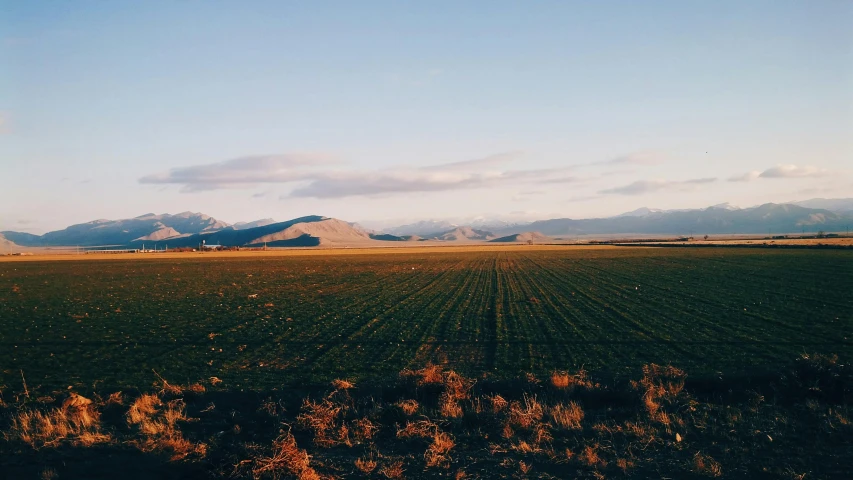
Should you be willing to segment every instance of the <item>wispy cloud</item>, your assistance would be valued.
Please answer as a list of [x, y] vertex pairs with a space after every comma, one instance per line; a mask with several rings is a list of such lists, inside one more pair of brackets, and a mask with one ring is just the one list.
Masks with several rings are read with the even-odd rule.
[[522, 152], [507, 152], [476, 159], [414, 168], [393, 168], [381, 170], [344, 169], [327, 157], [314, 154], [271, 155], [242, 157], [212, 164], [175, 168], [163, 173], [142, 177], [139, 181], [146, 184], [181, 184], [183, 193], [274, 183], [297, 185], [287, 197], [338, 198], [356, 196], [382, 196], [399, 193], [431, 192], [483, 188], [505, 185], [560, 183], [576, 182], [577, 178], [569, 176], [567, 168], [536, 169], [509, 169], [507, 164], [521, 160]]
[[754, 180], [758, 178], [762, 173], [758, 171], [751, 171], [740, 175], [736, 175], [728, 178], [728, 182], [746, 182]]
[[283, 183], [304, 180], [312, 178], [309, 168], [333, 164], [333, 159], [325, 155], [309, 153], [294, 154], [246, 156], [212, 164], [175, 168], [165, 173], [150, 175], [140, 178], [139, 182], [145, 184], [181, 184], [183, 192], [192, 192], [269, 183]]
[[602, 190], [598, 193], [605, 194], [634, 195], [639, 195], [657, 191], [674, 189], [679, 190], [686, 190], [694, 188], [699, 185], [712, 183], [718, 180], [713, 178], [702, 178], [679, 181], [660, 179], [636, 181], [623, 186]]
[[638, 166], [650, 166], [659, 165], [665, 162], [665, 155], [659, 152], [636, 152], [630, 154], [604, 160], [589, 163], [590, 166], [596, 165], [617, 166], [631, 165]]
[[799, 166], [791, 164], [779, 165], [768, 169], [760, 174], [760, 178], [790, 178], [817, 177], [826, 176], [830, 174], [828, 170], [812, 166]]
[[830, 175], [831, 171], [813, 166], [799, 166], [792, 164], [776, 165], [763, 171], [753, 171], [727, 178], [729, 182], [746, 182], [756, 180], [760, 178], [776, 179], [777, 178], [793, 178], [822, 177]]

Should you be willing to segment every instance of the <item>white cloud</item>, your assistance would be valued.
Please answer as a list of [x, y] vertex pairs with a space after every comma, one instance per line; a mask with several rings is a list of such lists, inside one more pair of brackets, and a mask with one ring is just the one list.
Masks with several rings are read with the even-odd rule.
[[588, 164], [589, 166], [600, 165], [610, 165], [608, 166], [619, 165], [652, 166], [665, 163], [665, 155], [659, 152], [637, 152], [605, 160], [593, 162]]
[[762, 178], [790, 178], [817, 177], [826, 176], [830, 174], [828, 170], [812, 166], [799, 166], [791, 164], [785, 165], [778, 165], [762, 172], [759, 176]]
[[717, 178], [699, 178], [694, 179], [679, 181], [660, 179], [636, 181], [623, 186], [602, 190], [598, 193], [605, 194], [634, 195], [640, 195], [661, 190], [676, 189], [684, 190], [693, 188], [698, 185], [715, 182]]
[[746, 182], [754, 180], [758, 178], [762, 173], [758, 171], [752, 171], [741, 175], [736, 175], [728, 178], [728, 182]]
[[285, 183], [311, 178], [308, 168], [333, 164], [333, 159], [325, 155], [311, 153], [246, 156], [212, 164], [173, 168], [167, 173], [149, 175], [138, 179], [141, 184], [181, 184], [184, 192], [211, 190], [233, 187], [242, 187], [267, 183]]

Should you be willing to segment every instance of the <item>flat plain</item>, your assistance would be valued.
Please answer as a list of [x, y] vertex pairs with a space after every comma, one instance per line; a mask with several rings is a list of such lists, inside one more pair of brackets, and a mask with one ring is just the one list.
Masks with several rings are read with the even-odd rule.
[[769, 479], [848, 478], [853, 460], [853, 327], [853, 251], [832, 249], [514, 246], [484, 247], [458, 247], [7, 257], [0, 267], [0, 478], [88, 479], [211, 478], [279, 479], [364, 478], [765, 478]]
[[646, 363], [673, 364], [699, 374], [747, 372], [810, 352], [848, 354], [853, 345], [853, 252], [797, 250], [510, 246], [416, 249], [284, 251], [199, 254], [104, 256], [99, 259], [71, 256], [80, 261], [28, 261], [0, 263], [0, 364], [7, 384], [14, 384], [22, 371], [31, 384], [46, 387], [141, 386], [156, 378], [151, 370], [182, 383], [215, 376], [239, 388], [271, 388], [298, 382], [324, 382], [336, 378], [359, 380], [389, 376], [402, 369], [437, 363], [475, 377], [507, 378], [526, 372], [540, 373], [583, 367], [617, 376], [638, 371]]

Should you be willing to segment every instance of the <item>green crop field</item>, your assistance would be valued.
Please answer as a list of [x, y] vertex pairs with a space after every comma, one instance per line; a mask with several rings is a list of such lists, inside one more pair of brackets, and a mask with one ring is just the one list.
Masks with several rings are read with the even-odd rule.
[[472, 376], [510, 377], [523, 372], [540, 373], [581, 367], [615, 375], [634, 373], [645, 362], [670, 363], [696, 374], [742, 371], [791, 359], [806, 351], [850, 355], [853, 345], [853, 252], [837, 251], [740, 249], [616, 248], [516, 249], [474, 249], [462, 252], [369, 253], [364, 255], [203, 257], [0, 263], [0, 367], [7, 385], [17, 384], [22, 370], [30, 384], [50, 389], [70, 385], [112, 387], [148, 385], [156, 378], [152, 371], [181, 382], [215, 376], [239, 388], [271, 388], [295, 382], [320, 382], [339, 377], [360, 380], [385, 376], [432, 362], [444, 364]]

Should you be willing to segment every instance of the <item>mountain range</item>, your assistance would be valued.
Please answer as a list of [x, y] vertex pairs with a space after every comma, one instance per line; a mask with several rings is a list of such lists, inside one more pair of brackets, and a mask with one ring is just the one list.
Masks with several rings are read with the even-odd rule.
[[322, 216], [306, 216], [279, 223], [270, 218], [230, 225], [202, 213], [186, 212], [175, 214], [147, 214], [128, 219], [114, 220], [96, 220], [40, 235], [10, 231], [0, 231], [0, 251], [10, 250], [17, 246], [28, 247], [69, 246], [94, 247], [129, 247], [138, 248], [144, 244], [162, 243], [174, 247], [196, 247], [202, 244], [230, 246], [356, 246], [418, 241], [472, 243], [481, 242], [544, 243], [555, 240], [561, 236], [631, 234], [694, 235], [715, 234], [776, 234], [825, 231], [844, 231], [853, 225], [853, 199], [812, 199], [806, 201], [742, 208], [721, 204], [702, 209], [662, 210], [643, 207], [614, 217], [585, 219], [558, 218], [521, 224], [495, 223], [489, 229], [438, 221], [424, 221], [374, 232], [363, 228], [357, 224]]

